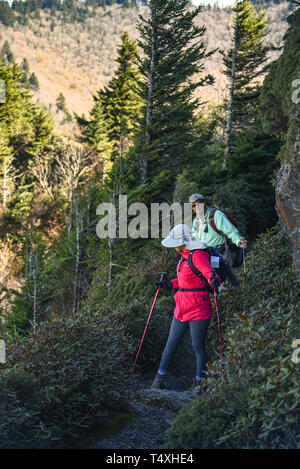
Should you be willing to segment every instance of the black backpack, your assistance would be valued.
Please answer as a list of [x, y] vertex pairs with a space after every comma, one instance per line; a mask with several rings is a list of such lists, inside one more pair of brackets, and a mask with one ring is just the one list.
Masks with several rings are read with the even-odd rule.
[[[221, 281], [221, 285], [227, 279], [231, 284], [235, 286], [239, 286], [239, 283], [232, 271], [228, 262], [221, 255], [216, 253], [213, 247], [208, 247], [202, 250], [207, 251], [210, 257], [210, 263], [213, 256], [219, 258], [219, 267], [214, 267], [213, 269], [219, 277]], [[213, 288], [208, 284], [207, 280], [204, 276], [194, 265], [192, 261], [192, 255], [197, 250], [193, 250], [189, 253], [188, 262], [189, 266], [192, 271], [204, 281], [207, 285], [207, 289], [209, 292], [213, 292]]]
[[226, 250], [229, 249], [231, 256], [231, 263], [232, 267], [238, 267], [242, 264], [243, 260], [243, 250], [239, 247], [232, 243], [232, 241], [221, 231], [216, 227], [214, 220], [214, 216], [216, 211], [218, 210], [224, 213], [233, 226], [238, 228], [238, 224], [236, 220], [232, 214], [215, 206], [214, 207], [210, 214], [209, 219], [209, 223], [212, 228], [216, 233], [225, 237], [225, 244], [227, 245]]

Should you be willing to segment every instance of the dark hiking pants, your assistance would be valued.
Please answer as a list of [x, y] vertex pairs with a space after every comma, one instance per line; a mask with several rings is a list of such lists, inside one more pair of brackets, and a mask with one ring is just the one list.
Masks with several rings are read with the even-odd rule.
[[196, 354], [196, 359], [197, 367], [196, 376], [203, 378], [206, 370], [207, 356], [205, 344], [206, 335], [210, 320], [210, 318], [202, 320], [190, 321], [182, 322], [174, 317], [171, 326], [167, 343], [164, 349], [158, 372], [165, 375], [167, 371], [178, 346], [188, 329], [190, 330], [193, 348]]

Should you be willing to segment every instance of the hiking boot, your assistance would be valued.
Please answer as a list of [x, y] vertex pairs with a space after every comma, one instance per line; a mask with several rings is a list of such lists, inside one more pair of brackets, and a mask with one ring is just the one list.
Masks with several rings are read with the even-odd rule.
[[164, 389], [166, 388], [165, 381], [165, 375], [162, 375], [158, 373], [157, 374], [151, 387], [151, 389]]
[[205, 392], [206, 388], [205, 380], [203, 379], [199, 381], [198, 380], [194, 380], [192, 387], [192, 391], [195, 397], [199, 397], [201, 395]]

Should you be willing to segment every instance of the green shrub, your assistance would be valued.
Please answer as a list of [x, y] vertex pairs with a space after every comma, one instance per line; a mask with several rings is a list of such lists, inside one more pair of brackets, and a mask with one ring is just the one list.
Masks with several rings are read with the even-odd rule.
[[[48, 435], [40, 425], [38, 417], [35, 413], [28, 410], [20, 403], [15, 392], [5, 387], [3, 382], [0, 382], [0, 448], [13, 449], [47, 448], [47, 444], [42, 441], [41, 435], [46, 436]], [[36, 440], [33, 429], [36, 429], [39, 428], [39, 438]]]
[[[19, 341], [10, 348], [8, 366], [0, 376], [0, 386], [15, 393], [25, 412], [36, 415], [45, 433], [40, 432], [40, 428], [32, 428], [32, 434], [41, 433], [40, 438], [50, 441], [62, 438], [67, 435], [74, 436], [106, 415], [109, 409], [123, 409], [131, 377], [127, 366], [134, 352], [132, 339], [126, 334], [124, 326], [119, 322], [116, 316], [107, 318], [86, 313], [67, 318], [56, 315], [40, 325], [35, 333], [31, 332], [26, 340]], [[34, 390], [34, 399], [31, 398]]]
[[188, 405], [184, 406], [178, 415], [175, 422], [172, 426], [168, 436], [168, 448], [200, 449], [205, 448], [226, 448], [225, 444], [219, 444], [218, 439], [230, 426], [231, 422], [235, 417], [237, 413], [245, 414], [247, 403], [245, 400], [244, 390], [236, 382], [233, 386], [227, 383], [223, 383], [219, 387], [218, 391], [193, 401]]
[[[163, 301], [157, 301], [149, 322], [138, 361], [138, 367], [143, 365], [144, 369], [153, 369], [158, 365], [165, 344], [167, 339], [173, 315], [173, 311], [175, 303], [172, 297], [163, 297]], [[149, 315], [153, 299], [150, 303], [145, 297], [139, 297], [123, 307], [119, 307], [111, 313], [110, 317], [114, 318], [123, 325], [127, 334], [134, 339], [137, 352]]]

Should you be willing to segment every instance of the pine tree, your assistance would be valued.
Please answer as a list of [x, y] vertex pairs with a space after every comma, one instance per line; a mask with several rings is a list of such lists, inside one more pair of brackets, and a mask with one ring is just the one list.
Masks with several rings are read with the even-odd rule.
[[34, 72], [30, 75], [29, 81], [31, 89], [37, 91], [35, 90], [39, 90], [39, 84], [38, 79]]
[[[90, 123], [88, 132], [90, 137], [99, 145], [100, 137], [93, 132], [99, 132], [103, 126], [103, 120], [107, 119], [107, 129], [110, 142], [111, 142], [113, 151], [112, 156], [113, 159], [118, 155], [125, 139], [130, 141], [133, 135], [134, 129], [138, 119], [141, 106], [141, 100], [139, 94], [139, 83], [140, 75], [136, 64], [138, 55], [136, 43], [130, 40], [126, 30], [121, 37], [121, 43], [118, 49], [118, 55], [116, 62], [118, 65], [115, 75], [110, 81], [107, 87], [99, 91], [95, 101], [94, 107], [91, 112], [92, 118]], [[98, 118], [101, 122], [97, 123]]]
[[28, 73], [29, 71], [29, 65], [28, 61], [24, 56], [21, 67], [24, 72]]
[[32, 136], [30, 145], [27, 150], [29, 154], [30, 154], [34, 157], [39, 154], [40, 150], [46, 146], [50, 142], [54, 129], [54, 124], [53, 119], [51, 115], [45, 107], [39, 107], [34, 105], [32, 111], [31, 124], [32, 132]]
[[4, 210], [6, 208], [9, 199], [13, 192], [14, 186], [14, 182], [16, 177], [16, 173], [13, 162], [13, 150], [9, 143], [8, 136], [4, 126], [0, 124], [0, 175], [1, 197], [1, 204]]
[[15, 16], [7, 1], [0, 0], [0, 22], [5, 26], [13, 26], [15, 21]]
[[6, 98], [4, 103], [0, 105], [0, 121], [8, 140], [8, 144], [14, 155], [14, 167], [19, 172], [19, 177], [17, 186], [20, 188], [22, 184], [26, 185], [30, 183], [32, 179], [29, 168], [40, 150], [44, 146], [50, 141], [54, 126], [52, 119], [46, 110], [31, 102], [29, 91], [21, 84], [22, 73], [17, 64], [12, 65], [6, 65], [0, 61], [0, 79], [4, 81], [6, 90]]
[[264, 65], [266, 61], [270, 47], [264, 44], [267, 21], [265, 17], [265, 12], [257, 13], [254, 6], [250, 0], [237, 0], [233, 10], [234, 14], [233, 23], [233, 43], [231, 49], [226, 53], [223, 52], [223, 59], [225, 67], [224, 74], [228, 77], [229, 83], [229, 99], [227, 109], [227, 119], [225, 133], [225, 147], [224, 167], [226, 167], [226, 161], [233, 145], [233, 132], [239, 130], [253, 128], [255, 112], [258, 100], [260, 87], [258, 79], [265, 71]]
[[62, 92], [61, 91], [56, 101], [56, 104], [57, 112], [60, 111], [66, 112], [66, 100]]
[[7, 65], [0, 61], [0, 79], [5, 82], [6, 96], [5, 103], [0, 105], [0, 122], [4, 125], [11, 145], [13, 146], [17, 159], [21, 159], [24, 149], [30, 138], [31, 132], [31, 124], [30, 124], [32, 105], [30, 101], [30, 95], [27, 89], [23, 87], [21, 82], [22, 78], [22, 73], [17, 64], [11, 65]]
[[25, 86], [29, 85], [28, 84], [28, 80], [29, 66], [28, 62], [26, 58], [24, 58], [22, 62], [21, 67], [23, 71], [23, 73], [21, 81], [24, 85]]
[[2, 60], [6, 60], [7, 62], [12, 63], [14, 62], [14, 57], [9, 44], [7, 40], [6, 40], [3, 45], [1, 50], [0, 57]]
[[110, 167], [109, 163], [111, 159], [113, 151], [113, 143], [110, 137], [109, 132], [109, 125], [110, 123], [104, 110], [102, 102], [99, 99], [95, 104], [90, 114], [91, 116], [91, 121], [88, 123], [84, 132], [86, 137], [88, 141], [97, 152], [102, 160], [104, 161], [104, 172], [108, 171]]
[[188, 0], [150, 0], [149, 4], [150, 12], [149, 18], [141, 18], [138, 26], [141, 36], [139, 44], [143, 52], [143, 56], [140, 61], [140, 69], [143, 77], [142, 96], [145, 105], [144, 110], [142, 130], [135, 148], [140, 160], [141, 184], [145, 185], [147, 181], [164, 170], [173, 170], [172, 178], [176, 176], [175, 168], [186, 163], [195, 153], [198, 143], [193, 131], [195, 120], [195, 111], [199, 104], [194, 98], [194, 92], [197, 88], [213, 81], [211, 76], [203, 76], [203, 61], [213, 52], [207, 53], [203, 38], [206, 30], [204, 26], [196, 26], [193, 21], [201, 11], [202, 6], [192, 9], [188, 8]]

